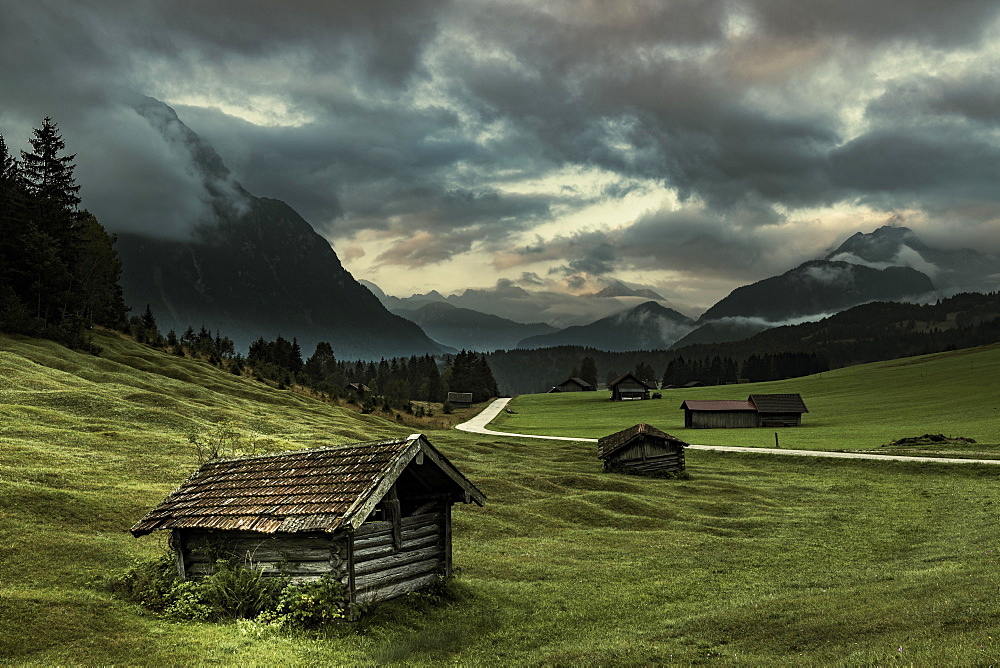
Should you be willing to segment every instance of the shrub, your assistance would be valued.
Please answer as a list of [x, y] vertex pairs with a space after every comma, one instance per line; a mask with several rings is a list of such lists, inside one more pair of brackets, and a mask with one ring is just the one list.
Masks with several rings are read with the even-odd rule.
[[177, 577], [174, 554], [168, 553], [161, 557], [141, 562], [108, 580], [108, 588], [119, 597], [142, 606], [170, 619], [196, 621], [255, 620], [262, 629], [292, 628], [312, 630], [345, 618], [343, 585], [328, 574], [313, 582], [291, 584], [286, 577], [266, 577], [261, 569], [234, 559], [218, 559], [213, 573], [198, 580], [182, 581]]
[[169, 552], [158, 558], [135, 562], [132, 567], [117, 575], [110, 578], [107, 584], [110, 591], [120, 598], [137, 604], [156, 612], [162, 612], [174, 602], [173, 591], [179, 582], [174, 555]]
[[288, 584], [287, 579], [265, 576], [262, 569], [249, 565], [245, 565], [234, 559], [217, 561], [214, 573], [195, 583], [201, 601], [212, 609], [215, 618], [252, 618], [267, 610], [276, 609], [282, 589]]
[[331, 576], [326, 574], [316, 581], [289, 585], [282, 591], [276, 607], [276, 611], [285, 625], [305, 629], [315, 629], [331, 622], [344, 619], [345, 615], [343, 608], [344, 589], [342, 584]]

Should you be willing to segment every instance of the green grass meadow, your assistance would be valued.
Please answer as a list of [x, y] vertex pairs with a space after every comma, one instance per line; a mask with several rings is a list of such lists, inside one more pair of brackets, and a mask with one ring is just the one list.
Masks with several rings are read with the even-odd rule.
[[[306, 447], [410, 433], [413, 429], [328, 405], [110, 336], [99, 336], [100, 357], [77, 354], [50, 343], [0, 335], [0, 661], [8, 664], [437, 665], [989, 665], [1000, 662], [1000, 467], [831, 460], [688, 451], [689, 480], [661, 480], [602, 473], [592, 445], [431, 431], [427, 437], [490, 497], [485, 508], [456, 506], [454, 536], [459, 598], [442, 606], [412, 595], [370, 610], [363, 619], [320, 636], [274, 632], [252, 625], [169, 622], [111, 596], [101, 583], [105, 575], [165, 550], [164, 537], [133, 538], [126, 530], [198, 466], [186, 436], [223, 420], [254, 421], [273, 449]], [[796, 447], [869, 448], [896, 437], [941, 431], [998, 444], [996, 380], [1000, 346], [833, 372], [793, 382], [697, 390], [689, 398], [744, 396], [750, 391], [801, 391], [810, 410]], [[641, 420], [677, 432], [680, 399], [635, 402], [601, 413], [611, 402], [573, 404], [593, 396], [520, 396], [503, 429], [595, 437]], [[740, 444], [741, 435], [712, 431], [704, 441]]]
[[[597, 438], [645, 421], [690, 443], [733, 446], [774, 447], [774, 434], [778, 431], [780, 447], [829, 450], [874, 450], [896, 439], [929, 433], [974, 438], [978, 445], [953, 448], [951, 454], [965, 452], [980, 456], [1000, 456], [1000, 343], [988, 346], [845, 368], [807, 377], [774, 382], [664, 390], [662, 400], [611, 402], [607, 391], [519, 396], [508, 405], [516, 414], [501, 413], [491, 424], [490, 429], [516, 433]], [[681, 403], [688, 399], [745, 399], [749, 394], [800, 393], [809, 409], [799, 427], [771, 429], [685, 429]]]

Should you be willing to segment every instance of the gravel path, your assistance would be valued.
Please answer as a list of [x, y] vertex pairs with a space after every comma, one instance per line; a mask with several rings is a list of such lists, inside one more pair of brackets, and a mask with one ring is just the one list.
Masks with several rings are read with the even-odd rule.
[[[863, 453], [748, 447], [701, 445], [691, 444], [688, 449], [728, 452], [818, 457], [916, 462], [963, 464], [985, 464], [1000, 465], [1000, 460], [988, 459], [972, 459], [869, 454]], [[455, 427], [466, 432], [490, 435], [549, 440], [584, 442], [596, 443], [599, 439], [522, 434], [490, 430], [487, 426], [506, 406], [510, 399], [502, 398], [494, 401], [475, 417]]]

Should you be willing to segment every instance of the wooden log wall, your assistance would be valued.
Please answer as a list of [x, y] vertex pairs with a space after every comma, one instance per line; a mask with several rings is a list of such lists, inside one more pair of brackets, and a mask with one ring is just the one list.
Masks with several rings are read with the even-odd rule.
[[771, 413], [769, 414], [761, 414], [759, 421], [761, 427], [780, 427], [801, 426], [801, 414], [797, 413]]
[[758, 426], [758, 414], [750, 411], [734, 411], [730, 412], [722, 411], [686, 411], [685, 426], [689, 428], [750, 428]]
[[394, 539], [392, 522], [366, 522], [354, 532], [353, 546], [354, 600], [358, 603], [368, 603], [385, 600], [425, 587], [447, 574], [448, 558], [446, 540], [450, 535], [450, 507], [444, 504], [433, 511], [401, 518], [398, 544]]
[[636, 443], [621, 449], [605, 461], [605, 470], [631, 470], [643, 473], [651, 473], [667, 471], [682, 471], [685, 465], [683, 448], [662, 445], [646, 441]]
[[321, 532], [266, 534], [247, 532], [192, 530], [180, 530], [175, 535], [175, 545], [180, 547], [186, 577], [198, 578], [214, 572], [216, 559], [235, 558], [248, 567], [261, 569], [266, 576], [288, 576], [295, 582], [316, 580], [328, 572], [349, 587], [349, 559], [346, 533], [329, 534]]

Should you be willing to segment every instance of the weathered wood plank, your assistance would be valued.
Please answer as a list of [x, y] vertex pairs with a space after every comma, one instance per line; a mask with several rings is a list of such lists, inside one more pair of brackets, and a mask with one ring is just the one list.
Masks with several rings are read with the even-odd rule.
[[331, 557], [331, 551], [330, 547], [319, 549], [283, 549], [277, 550], [267, 546], [241, 550], [237, 549], [228, 550], [223, 554], [192, 553], [188, 560], [193, 563], [213, 563], [217, 557], [227, 557], [232, 556], [244, 561], [254, 563], [258, 562], [293, 561], [328, 561]]
[[387, 521], [373, 521], [361, 524], [354, 532], [355, 537], [364, 536], [373, 533], [389, 530], [391, 531], [392, 523]]
[[[331, 572], [330, 562], [255, 562], [253, 566], [263, 571], [264, 575], [276, 575], [280, 574], [297, 575], [313, 574], [318, 575]], [[188, 566], [187, 570], [189, 575], [208, 575], [215, 571], [214, 564], [206, 563], [193, 563]]]
[[438, 522], [442, 512], [428, 512], [426, 513], [416, 514], [405, 517], [401, 519], [401, 525], [405, 528], [411, 528], [418, 525], [423, 525]]
[[410, 541], [415, 540], [428, 535], [435, 534], [440, 532], [440, 526], [436, 523], [432, 523], [424, 525], [418, 526], [405, 529], [402, 533], [403, 544], [406, 545]]
[[[394, 553], [394, 547], [390, 544], [385, 545], [355, 550], [354, 555], [355, 564], [390, 554]], [[439, 534], [434, 533], [404, 541], [401, 550], [412, 550], [437, 544], [440, 540]]]
[[441, 559], [433, 558], [361, 576], [355, 575], [355, 586], [358, 590], [375, 589], [404, 580], [411, 579], [416, 576], [438, 569], [441, 565]]
[[370, 603], [387, 600], [424, 588], [438, 581], [441, 576], [436, 573], [432, 573], [408, 580], [393, 585], [374, 590], [361, 591], [357, 593], [356, 600], [359, 603]]
[[298, 538], [288, 535], [268, 537], [257, 534], [246, 536], [227, 536], [217, 535], [209, 537], [204, 535], [196, 536], [185, 536], [185, 546], [190, 550], [210, 554], [219, 554], [224, 555], [229, 553], [253, 551], [259, 549], [265, 549], [277, 552], [284, 550], [292, 551], [301, 550], [329, 550], [334, 543], [331, 536], [310, 537], [304, 536]]
[[444, 575], [450, 577], [453, 572], [453, 565], [452, 560], [453, 556], [452, 545], [452, 509], [450, 504], [445, 507], [442, 519], [442, 540], [444, 551]]
[[387, 571], [399, 566], [429, 559], [439, 559], [444, 555], [441, 546], [434, 545], [429, 547], [407, 551], [370, 560], [355, 564], [355, 576], [362, 576], [381, 571]]
[[[390, 544], [392, 543], [392, 531], [384, 531], [377, 534], [369, 535], [359, 539], [354, 539], [354, 550], [360, 550]], [[432, 523], [423, 525], [404, 528], [401, 535], [403, 545], [412, 540], [437, 532], [440, 529], [436, 523]]]

